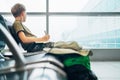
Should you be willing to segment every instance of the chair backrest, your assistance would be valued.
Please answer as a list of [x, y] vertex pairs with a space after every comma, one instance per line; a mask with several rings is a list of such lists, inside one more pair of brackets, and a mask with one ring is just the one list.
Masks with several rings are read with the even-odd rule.
[[[21, 44], [22, 44], [22, 43], [18, 37], [13, 27], [13, 23], [3, 18], [4, 17], [0, 15], [0, 19], [3, 26], [5, 26], [5, 27], [12, 36], [18, 45]], [[23, 49], [26, 50], [24, 47], [24, 45], [22, 45], [22, 51]], [[3, 42], [2, 42], [0, 46], [2, 46]], [[25, 44], [25, 48], [26, 46], [28, 44]]]
[[[21, 44], [23, 49], [29, 51], [27, 52], [31, 52], [31, 49], [32, 51], [34, 47], [36, 47], [44, 45], [41, 43], [38, 44], [34, 42], [28, 43], [24, 43], [20, 40], [13, 27], [13, 24], [10, 22], [6, 20], [0, 15], [1, 24], [5, 26], [6, 28], [10, 33], [15, 40], [17, 44]], [[37, 50], [40, 50], [42, 49], [42, 47], [39, 49]], [[2, 41], [2, 43], [3, 43], [3, 42]], [[39, 46], [37, 46], [37, 45], [38, 45]], [[36, 50], [35, 49], [35, 51], [36, 51]]]
[[[3, 35], [0, 35], [0, 51], [4, 49], [6, 44], [2, 38], [3, 38]], [[7, 28], [5, 22], [4, 24], [4, 19], [0, 14], [0, 24], [1, 24], [6, 28]], [[1, 27], [1, 26], [0, 25], [0, 27]]]
[[18, 37], [14, 29], [13, 30], [13, 25], [12, 27], [13, 23], [9, 21], [6, 20], [6, 18], [5, 20], [1, 14], [0, 17], [1, 24], [5, 26], [5, 27], [10, 33], [17, 43], [18, 45], [19, 43], [20, 42]]
[[[5, 19], [4, 19], [2, 15], [0, 15], [0, 22], [7, 30], [12, 36], [18, 45], [19, 45], [20, 41], [20, 40], [17, 35], [15, 31], [15, 29], [14, 31], [12, 24], [13, 26], [13, 23]], [[4, 49], [6, 43], [1, 39], [2, 38], [2, 34], [0, 37], [0, 49], [0, 50]], [[21, 48], [22, 50], [24, 49], [22, 48]]]
[[17, 43], [18, 45], [20, 42], [20, 40], [17, 35], [14, 29], [13, 28], [13, 23], [10, 22], [6, 20], [5, 22], [8, 28], [10, 33]]

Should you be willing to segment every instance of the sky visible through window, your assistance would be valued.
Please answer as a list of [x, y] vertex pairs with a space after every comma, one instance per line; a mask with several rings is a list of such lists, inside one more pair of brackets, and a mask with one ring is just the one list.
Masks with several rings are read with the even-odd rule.
[[25, 5], [27, 10], [27, 12], [45, 12], [46, 10], [46, 0], [0, 0], [0, 5], [1, 9], [0, 7], [0, 12], [10, 12], [11, 7], [15, 4], [17, 3], [21, 3]]

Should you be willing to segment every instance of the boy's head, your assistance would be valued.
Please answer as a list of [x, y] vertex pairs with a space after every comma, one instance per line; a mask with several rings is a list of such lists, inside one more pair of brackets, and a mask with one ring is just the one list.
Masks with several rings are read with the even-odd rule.
[[25, 18], [26, 17], [25, 12], [26, 10], [24, 5], [19, 3], [15, 4], [11, 9], [11, 11], [14, 17], [16, 18], [17, 17], [21, 17], [21, 16]]

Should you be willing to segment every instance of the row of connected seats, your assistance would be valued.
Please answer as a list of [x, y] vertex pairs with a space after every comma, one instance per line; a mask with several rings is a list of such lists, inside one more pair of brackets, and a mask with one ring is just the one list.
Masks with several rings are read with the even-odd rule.
[[[8, 22], [0, 15], [0, 46], [0, 76], [0, 80], [67, 80], [66, 74], [63, 69], [64, 65], [57, 59], [53, 56], [45, 53], [46, 52], [31, 52], [33, 53], [22, 52], [21, 50], [16, 43], [14, 39], [11, 35], [10, 29], [11, 29], [9, 25], [8, 27]], [[6, 43], [10, 50], [5, 50], [5, 47]], [[11, 52], [12, 55], [5, 55], [6, 52]], [[5, 57], [9, 57], [9, 59], [7, 58]]]

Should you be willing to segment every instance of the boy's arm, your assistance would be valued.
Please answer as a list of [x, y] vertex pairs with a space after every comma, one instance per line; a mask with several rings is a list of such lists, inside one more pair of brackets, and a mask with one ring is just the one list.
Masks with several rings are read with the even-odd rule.
[[22, 42], [25, 43], [38, 42], [45, 42], [49, 40], [50, 36], [48, 35], [46, 35], [40, 38], [33, 37], [29, 37], [25, 36], [24, 32], [22, 31], [21, 30], [18, 34], [19, 37]]

